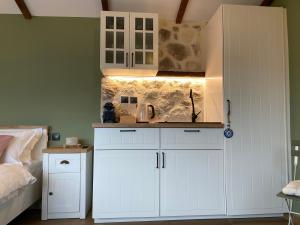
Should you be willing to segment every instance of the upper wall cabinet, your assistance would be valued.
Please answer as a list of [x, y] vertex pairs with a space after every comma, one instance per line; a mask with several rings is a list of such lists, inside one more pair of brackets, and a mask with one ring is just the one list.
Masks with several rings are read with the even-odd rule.
[[158, 70], [158, 14], [142, 13], [116, 12], [110, 11], [101, 11], [100, 56], [100, 65], [103, 75], [126, 75], [130, 76], [134, 75], [147, 76], [155, 76]]

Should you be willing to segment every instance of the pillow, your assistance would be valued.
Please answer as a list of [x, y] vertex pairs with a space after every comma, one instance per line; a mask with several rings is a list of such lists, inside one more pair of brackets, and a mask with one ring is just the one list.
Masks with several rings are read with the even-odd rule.
[[45, 129], [43, 129], [42, 132], [42, 136], [38, 142], [35, 146], [31, 153], [31, 160], [34, 161], [42, 161], [42, 150], [47, 148], [48, 136], [48, 131]]
[[41, 136], [42, 130], [43, 129], [2, 129], [4, 130], [0, 130], [0, 135], [9, 135], [14, 136], [14, 138], [10, 143], [7, 148], [5, 152], [2, 156], [0, 162], [9, 163], [18, 163], [16, 164], [30, 163], [31, 157], [31, 152], [35, 145], [38, 141]]
[[282, 192], [287, 195], [291, 195], [300, 196], [300, 182], [299, 180], [295, 180], [293, 181], [292, 181], [282, 189]]
[[10, 195], [14, 193], [15, 191], [19, 190], [29, 184], [33, 184], [37, 179], [30, 174], [28, 170], [24, 167], [20, 165], [12, 164], [1, 164], [0, 167], [0, 181], [1, 179], [0, 186], [0, 202], [5, 202], [6, 199], [11, 197]]
[[20, 157], [21, 162], [29, 164], [31, 164], [32, 158], [32, 154], [31, 156], [32, 151], [40, 140], [41, 138], [43, 133], [43, 129], [41, 128], [37, 128], [39, 129], [32, 129], [33, 133], [29, 140], [28, 139], [28, 144], [24, 150]]
[[13, 137], [14, 136], [8, 135], [0, 135], [0, 159], [2, 154], [3, 154], [7, 147], [8, 147], [9, 143]]

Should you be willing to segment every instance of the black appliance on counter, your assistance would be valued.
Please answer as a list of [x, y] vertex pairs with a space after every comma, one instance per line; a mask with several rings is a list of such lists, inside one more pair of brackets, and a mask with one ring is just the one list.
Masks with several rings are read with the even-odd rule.
[[103, 121], [103, 123], [116, 123], [116, 117], [115, 108], [113, 104], [114, 103], [108, 102], [106, 103], [105, 103], [102, 117]]

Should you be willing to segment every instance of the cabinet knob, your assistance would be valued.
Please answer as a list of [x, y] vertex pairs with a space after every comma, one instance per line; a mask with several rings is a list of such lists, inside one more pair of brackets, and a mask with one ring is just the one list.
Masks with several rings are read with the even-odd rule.
[[53, 192], [49, 192], [49, 195], [52, 196], [53, 194]]

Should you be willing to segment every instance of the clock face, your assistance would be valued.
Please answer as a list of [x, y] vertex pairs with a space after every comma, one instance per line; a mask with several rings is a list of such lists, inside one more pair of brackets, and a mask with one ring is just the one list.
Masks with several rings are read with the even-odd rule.
[[234, 133], [232, 129], [228, 128], [224, 130], [224, 135], [227, 139], [228, 138], [234, 137], [233, 136]]

